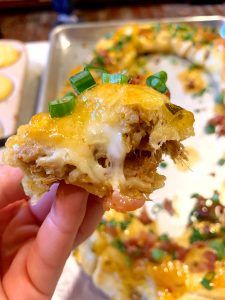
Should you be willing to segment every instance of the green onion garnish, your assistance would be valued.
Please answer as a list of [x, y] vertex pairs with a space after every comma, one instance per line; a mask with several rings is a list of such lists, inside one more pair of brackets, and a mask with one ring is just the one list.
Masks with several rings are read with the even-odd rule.
[[219, 203], [219, 195], [218, 191], [215, 190], [212, 197], [211, 196], [211, 200], [215, 203]]
[[191, 198], [197, 198], [201, 195], [198, 193], [193, 193], [191, 196]]
[[146, 84], [150, 87], [156, 90], [161, 93], [166, 93], [168, 89], [167, 88], [165, 82], [160, 79], [161, 78], [156, 77], [153, 75], [151, 76], [149, 76], [146, 80]]
[[94, 70], [104, 72], [105, 70], [105, 68], [101, 66], [96, 66], [92, 64], [87, 64], [84, 68], [84, 70], [89, 70], [87, 71], [92, 70]]
[[116, 220], [113, 219], [109, 221], [108, 224], [111, 228], [116, 228], [117, 224]]
[[167, 236], [169, 235], [165, 233], [159, 236], [159, 240], [162, 241], [169, 242], [170, 240], [169, 236]]
[[203, 278], [201, 282], [202, 286], [208, 290], [211, 290], [213, 287], [212, 280], [214, 279], [215, 275], [215, 273], [214, 272], [210, 272], [206, 274], [204, 278]]
[[76, 102], [76, 98], [74, 94], [70, 92], [68, 92], [63, 98], [55, 100], [50, 102], [48, 106], [49, 106], [49, 112], [52, 118], [61, 117], [71, 114], [75, 106]]
[[160, 167], [164, 169], [167, 167], [167, 163], [163, 161], [163, 162], [160, 163]]
[[198, 241], [203, 241], [205, 240], [205, 236], [202, 234], [201, 234], [199, 230], [195, 228], [193, 228], [192, 231], [192, 233], [189, 239], [190, 243], [192, 244]]
[[107, 224], [106, 220], [102, 219], [98, 225], [97, 229], [101, 229], [105, 228], [106, 222]]
[[128, 83], [129, 79], [126, 75], [122, 74], [113, 74], [103, 73], [102, 76], [102, 83], [108, 83], [117, 84], [121, 84]]
[[157, 262], [161, 262], [165, 256], [166, 254], [167, 253], [159, 248], [154, 248], [151, 253], [151, 256], [153, 260]]
[[163, 81], [165, 84], [167, 80], [167, 73], [165, 71], [161, 71], [159, 72], [154, 74], [153, 76], [158, 78], [162, 80], [160, 81]]
[[207, 124], [206, 128], [205, 126], [205, 131], [207, 134], [211, 134], [215, 133], [216, 130], [215, 125], [211, 124]]
[[223, 166], [225, 163], [225, 158], [220, 158], [222, 159], [219, 159], [217, 163], [219, 166]]
[[119, 239], [117, 238], [112, 241], [112, 246], [119, 250], [119, 251], [124, 253], [126, 249], [124, 245], [124, 243]]
[[220, 233], [224, 235], [225, 233], [225, 226], [222, 226], [220, 230]]
[[225, 256], [225, 245], [223, 241], [218, 240], [214, 240], [209, 243], [210, 248], [212, 248], [216, 252], [218, 260], [222, 260]]
[[223, 92], [222, 92], [218, 94], [217, 94], [215, 98], [215, 102], [218, 104], [224, 104], [225, 98], [225, 96]]
[[131, 222], [131, 220], [125, 220], [121, 222], [120, 223], [120, 227], [122, 231], [123, 229], [123, 231], [127, 229], [127, 228]]
[[159, 72], [154, 74], [150, 76], [146, 79], [146, 84], [156, 90], [161, 93], [165, 93], [169, 90], [168, 89], [166, 85], [167, 77], [167, 73], [165, 71], [161, 71]]
[[88, 70], [84, 70], [74, 75], [69, 79], [71, 84], [73, 88], [76, 92], [78, 94], [79, 94], [92, 87], [95, 85], [96, 85], [96, 83], [90, 72]]

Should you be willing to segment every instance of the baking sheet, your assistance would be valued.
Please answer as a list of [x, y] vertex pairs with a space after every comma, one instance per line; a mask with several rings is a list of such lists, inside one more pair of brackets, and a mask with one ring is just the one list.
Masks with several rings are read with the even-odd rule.
[[[207, 73], [204, 73], [205, 78], [208, 83], [209, 87], [204, 95], [194, 98], [184, 91], [178, 79], [178, 75], [187, 68], [190, 63], [186, 60], [171, 56], [154, 55], [149, 57], [148, 68], [155, 72], [160, 70], [164, 70], [168, 72], [168, 86], [171, 92], [171, 98], [172, 102], [194, 112], [196, 117], [195, 128], [195, 137], [190, 138], [184, 143], [187, 147], [195, 149], [199, 156], [198, 161], [190, 168], [185, 171], [180, 171], [169, 158], [166, 158], [167, 167], [159, 172], [167, 176], [165, 187], [155, 192], [151, 196], [152, 202], [147, 203], [147, 209], [151, 214], [154, 203], [159, 203], [168, 198], [173, 201], [175, 209], [179, 212], [176, 216], [171, 217], [166, 211], [159, 212], [157, 216], [157, 225], [161, 233], [168, 233], [174, 236], [182, 234], [185, 228], [188, 216], [194, 204], [194, 199], [191, 199], [191, 195], [196, 192], [206, 197], [210, 197], [214, 190], [220, 190], [222, 202], [225, 202], [225, 183], [224, 168], [217, 164], [218, 159], [224, 156], [225, 152], [225, 137], [219, 138], [215, 135], [206, 135], [204, 129], [207, 122], [214, 114], [214, 103], [215, 91], [212, 79]], [[54, 99], [62, 87], [70, 70], [77, 65], [88, 61], [93, 47], [97, 39], [107, 32], [121, 25], [121, 22], [112, 24], [88, 24], [77, 26], [62, 26], [54, 31], [51, 38], [51, 45], [48, 65], [45, 75], [45, 81], [43, 86], [40, 100], [38, 110], [46, 110], [48, 100]], [[55, 300], [70, 300], [74, 299], [87, 300], [92, 299], [101, 300], [108, 299], [102, 293], [95, 288], [89, 279], [83, 274], [73, 258], [70, 256], [58, 285], [53, 298]], [[209, 18], [201, 17], [167, 20], [167, 22], [199, 22], [216, 27], [222, 27], [225, 20], [221, 17], [213, 17]]]
[[48, 102], [54, 99], [62, 88], [66, 80], [71, 69], [78, 65], [89, 61], [92, 55], [92, 51], [97, 40], [105, 34], [124, 24], [133, 23], [156, 23], [160, 22], [169, 23], [177, 23], [182, 22], [202, 24], [220, 28], [225, 24], [225, 17], [219, 16], [200, 17], [175, 18], [169, 19], [145, 20], [134, 20], [123, 22], [124, 21], [112, 22], [85, 23], [74, 25], [64, 25], [56, 27], [52, 32], [50, 38], [50, 48], [48, 62], [44, 74], [37, 109], [38, 112], [47, 111], [48, 107]]

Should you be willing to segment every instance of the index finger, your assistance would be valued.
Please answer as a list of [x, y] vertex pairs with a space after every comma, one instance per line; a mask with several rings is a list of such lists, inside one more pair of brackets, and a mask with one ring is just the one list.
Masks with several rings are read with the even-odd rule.
[[0, 165], [0, 209], [8, 205], [13, 202], [20, 200], [26, 197], [26, 196], [21, 185], [21, 182], [23, 175], [22, 171], [18, 168], [14, 168], [9, 166], [4, 165]]

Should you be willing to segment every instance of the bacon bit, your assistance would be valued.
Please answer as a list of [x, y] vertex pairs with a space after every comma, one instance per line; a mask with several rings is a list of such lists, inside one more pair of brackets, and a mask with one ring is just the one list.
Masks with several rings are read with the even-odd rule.
[[105, 211], [110, 209], [111, 208], [112, 208], [120, 212], [124, 212], [133, 211], [143, 206], [145, 201], [145, 199], [143, 198], [131, 198], [128, 196], [123, 195], [118, 192], [119, 191], [114, 191], [112, 195], [112, 196], [107, 197], [103, 198], [103, 208]]
[[190, 245], [191, 248], [204, 248], [206, 246], [206, 242], [204, 241], [197, 241]]
[[193, 272], [204, 272], [213, 271], [215, 266], [215, 263], [217, 259], [217, 255], [213, 252], [209, 250], [206, 250], [203, 254], [201, 260], [195, 261], [191, 264], [190, 265], [190, 270]]
[[189, 266], [191, 272], [204, 272], [208, 271], [208, 269], [205, 261], [193, 261]]
[[110, 226], [107, 224], [106, 223], [105, 230], [104, 231], [110, 235], [114, 237], [118, 236], [117, 235], [117, 229], [114, 227]]
[[216, 260], [217, 262], [217, 257], [216, 253], [213, 252], [208, 250], [209, 251], [204, 252], [203, 256], [206, 260], [207, 262], [206, 267], [207, 265], [207, 270], [210, 271], [214, 270], [215, 264]]
[[165, 94], [170, 100], [170, 98], [171, 94], [169, 89], [168, 88]]
[[210, 174], [209, 172], [209, 176], [214, 177], [216, 176], [216, 173], [215, 172], [211, 172]]
[[169, 253], [174, 256], [175, 259], [182, 261], [184, 261], [184, 260], [186, 256], [189, 251], [189, 250], [173, 242], [167, 242], [165, 241], [160, 244], [159, 248]]
[[150, 249], [154, 246], [157, 240], [157, 239], [156, 235], [150, 232], [146, 232], [142, 231], [137, 237], [129, 239], [130, 240], [125, 241], [125, 246], [127, 253], [135, 258], [139, 258], [144, 257], [149, 258], [149, 253]]
[[147, 212], [146, 207], [143, 207], [143, 208], [139, 216], [138, 215], [138, 219], [145, 225], [150, 224], [153, 222], [151, 218], [149, 216]]
[[194, 89], [195, 87], [195, 82], [192, 80], [190, 80], [186, 86], [187, 89]]
[[143, 78], [139, 75], [132, 77], [129, 81], [130, 84], [140, 84], [140, 83], [142, 79]]
[[142, 249], [138, 246], [137, 241], [138, 243], [137, 239], [133, 238], [127, 241], [125, 241], [125, 246], [126, 250], [129, 255], [134, 256], [136, 257], [141, 255]]
[[173, 207], [172, 201], [166, 198], [163, 203], [163, 208], [172, 216], [176, 213], [174, 208]]
[[217, 132], [215, 132], [219, 135], [217, 136], [225, 136], [225, 115], [218, 115], [214, 117], [209, 120], [207, 124], [210, 125], [216, 126], [217, 130]]
[[225, 120], [225, 116], [223, 115], [218, 115], [210, 119], [208, 123], [209, 123], [216, 126], [218, 125], [222, 125], [223, 124]]
[[105, 66], [113, 64], [112, 63], [112, 62], [110, 58], [107, 50], [100, 50], [97, 55], [102, 56], [100, 57], [104, 58], [104, 64]]

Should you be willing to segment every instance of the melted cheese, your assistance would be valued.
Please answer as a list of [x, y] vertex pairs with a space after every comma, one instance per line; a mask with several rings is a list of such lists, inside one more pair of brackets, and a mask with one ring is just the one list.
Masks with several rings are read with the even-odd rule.
[[[209, 298], [209, 292], [202, 287], [201, 282], [207, 271], [199, 271], [197, 268], [194, 273], [192, 270], [193, 263], [198, 262], [200, 257], [203, 258], [203, 254], [208, 248], [192, 248], [184, 261], [175, 260], [171, 260], [169, 256], [166, 256], [161, 263], [154, 263], [145, 259], [139, 259], [130, 267], [128, 263], [127, 256], [114, 248], [111, 244], [113, 238], [104, 231], [99, 231], [94, 233], [95, 239], [91, 250], [97, 255], [98, 259], [97, 273], [94, 273], [95, 283], [101, 286], [110, 281], [113, 287], [119, 278], [120, 284], [114, 288], [117, 296], [121, 293], [121, 299], [131, 299], [131, 293], [135, 290], [144, 291], [144, 292], [146, 299], [154, 299], [155, 295], [158, 300], [190, 299], [188, 295], [204, 295]], [[129, 239], [136, 238], [144, 231], [154, 230], [152, 224], [144, 225], [138, 218], [133, 217], [131, 222], [125, 230], [122, 230], [117, 227], [117, 237], [123, 242]], [[213, 282], [212, 298], [215, 294], [221, 295], [221, 291], [225, 286], [225, 260], [215, 262], [215, 278]], [[108, 222], [112, 220], [119, 222], [126, 220], [126, 215], [111, 210], [105, 213], [105, 220]], [[143, 289], [150, 278], [155, 285], [148, 286], [148, 289]], [[112, 274], [118, 279], [114, 281]], [[104, 291], [108, 294], [108, 290]], [[192, 299], [199, 299], [197, 297]]]
[[[144, 130], [146, 135], [150, 135], [148, 140], [151, 148], [158, 149], [165, 142], [175, 140], [179, 142], [193, 134], [193, 126], [194, 118], [192, 113], [170, 103], [168, 97], [147, 86], [142, 86], [127, 84], [99, 84], [78, 96], [74, 110], [71, 114], [60, 118], [53, 118], [47, 113], [42, 113], [33, 117], [29, 124], [20, 127], [16, 136], [11, 137], [6, 143], [5, 161], [14, 165], [22, 165], [29, 176], [23, 180], [28, 195], [38, 198], [47, 190], [52, 182], [62, 179], [71, 184], [79, 184], [85, 188], [91, 187], [89, 191], [103, 198], [111, 190], [118, 192], [125, 186], [124, 165], [126, 154], [135, 149], [131, 141], [135, 131]], [[32, 176], [33, 172], [30, 164], [36, 164], [38, 176]], [[131, 190], [138, 181], [130, 183]], [[49, 175], [48, 179], [43, 178], [45, 174]], [[12, 164], [12, 156], [15, 159]], [[96, 186], [96, 190], [91, 189]]]
[[[30, 124], [20, 127], [17, 136], [13, 137], [7, 142], [7, 146], [17, 148], [26, 144], [29, 138], [33, 141], [47, 148], [54, 148], [54, 153], [49, 153], [47, 160], [52, 162], [55, 156], [62, 157], [62, 162], [77, 166], [80, 172], [84, 173], [89, 175], [93, 182], [98, 182], [105, 179], [105, 177], [110, 176], [114, 190], [118, 188], [120, 182], [125, 180], [123, 173], [123, 164], [126, 152], [128, 152], [122, 138], [123, 131], [126, 124], [126, 114], [125, 107], [143, 110], [148, 122], [152, 119], [161, 117], [166, 119], [170, 122], [169, 129], [163, 134], [161, 124], [152, 134], [151, 142], [153, 146], [159, 147], [159, 143], [166, 138], [171, 139], [171, 135], [169, 131], [174, 135], [174, 139], [183, 139], [179, 135], [182, 131], [184, 135], [188, 134], [184, 127], [183, 121], [180, 121], [182, 128], [180, 128], [179, 122], [173, 124], [174, 116], [163, 105], [169, 101], [166, 96], [146, 86], [126, 85], [117, 85], [103, 84], [95, 87], [78, 96], [76, 106], [72, 114], [61, 118], [51, 118], [48, 113], [42, 113], [33, 117]], [[101, 148], [107, 155], [111, 163], [110, 168], [103, 168], [94, 157], [95, 148]], [[193, 115], [188, 111], [185, 117], [185, 125], [192, 125], [193, 121]], [[45, 159], [39, 159], [39, 165], [43, 165]]]

